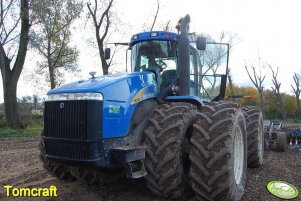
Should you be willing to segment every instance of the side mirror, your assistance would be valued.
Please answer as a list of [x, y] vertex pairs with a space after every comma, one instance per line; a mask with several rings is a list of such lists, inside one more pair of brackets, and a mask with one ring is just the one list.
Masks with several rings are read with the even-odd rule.
[[197, 37], [196, 44], [198, 50], [205, 50], [206, 48], [206, 37]]
[[105, 48], [104, 52], [104, 56], [106, 60], [110, 59], [111, 49], [109, 48]]

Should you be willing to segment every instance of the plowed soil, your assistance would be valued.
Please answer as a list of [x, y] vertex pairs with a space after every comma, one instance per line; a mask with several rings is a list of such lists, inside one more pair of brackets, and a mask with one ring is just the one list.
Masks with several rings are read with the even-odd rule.
[[[0, 200], [58, 200], [79, 201], [83, 200], [118, 201], [161, 201], [165, 200], [152, 194], [147, 188], [143, 179], [135, 180], [123, 180], [109, 185], [101, 186], [90, 186], [80, 182], [62, 182], [51, 176], [44, 170], [38, 156], [38, 147], [39, 137], [33, 137], [31, 138], [0, 138]], [[299, 148], [290, 149], [286, 152], [267, 151], [265, 154], [265, 164], [261, 167], [257, 169], [248, 169], [248, 174], [245, 193], [242, 201], [275, 201], [279, 200], [268, 193], [266, 189], [266, 184], [272, 180], [284, 180], [294, 185], [300, 192], [301, 188], [301, 147]], [[6, 197], [3, 185], [11, 185], [15, 187], [49, 187], [54, 184], [58, 189], [58, 197], [54, 198], [20, 198]], [[301, 200], [301, 195], [300, 197], [294, 200]]]

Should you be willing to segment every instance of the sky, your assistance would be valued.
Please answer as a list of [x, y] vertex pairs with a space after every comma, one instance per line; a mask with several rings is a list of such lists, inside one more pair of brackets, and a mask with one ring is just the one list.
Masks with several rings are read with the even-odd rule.
[[[165, 23], [170, 20], [170, 26], [175, 26], [178, 19], [189, 13], [191, 17], [190, 32], [207, 33], [214, 37], [223, 31], [238, 35], [238, 40], [231, 53], [229, 66], [231, 70], [233, 82], [241, 86], [252, 86], [244, 67], [245, 65], [258, 64], [258, 56], [260, 56], [262, 62], [271, 64], [275, 69], [279, 66], [279, 81], [282, 83], [281, 88], [281, 92], [291, 93], [291, 89], [290, 84], [294, 84], [292, 78], [294, 73], [301, 73], [301, 63], [300, 65], [301, 47], [301, 1], [297, 0], [188, 0], [173, 0], [165, 1], [161, 0], [160, 5], [160, 11], [158, 17], [158, 23]], [[119, 30], [127, 31], [125, 35], [117, 31], [110, 37], [110, 42], [128, 42], [131, 35], [143, 31], [143, 28], [147, 22], [151, 23], [157, 6], [157, 0], [115, 0], [114, 8], [120, 20]], [[98, 76], [102, 74], [100, 62], [97, 50], [90, 42], [95, 40], [93, 27], [88, 25], [84, 27], [82, 25], [86, 18], [82, 17], [73, 26], [75, 26], [72, 43], [77, 45], [80, 52], [78, 63], [81, 70], [77, 77], [71, 75], [67, 76], [67, 83], [82, 78], [86, 78], [90, 77], [88, 72], [92, 71], [96, 71]], [[40, 58], [35, 52], [29, 50], [24, 69], [19, 81], [17, 95], [20, 97], [37, 93], [42, 96], [47, 92], [47, 83], [40, 84], [34, 83], [28, 76], [33, 72], [31, 70]], [[260, 70], [267, 76], [264, 83], [265, 89], [271, 88], [271, 70], [266, 67]], [[112, 71], [121, 71], [125, 70], [125, 65], [120, 63], [113, 66]], [[0, 91], [0, 102], [3, 102], [3, 90], [1, 84]], [[125, 49], [118, 52], [125, 55]], [[44, 86], [44, 91], [40, 91], [41, 86]]]

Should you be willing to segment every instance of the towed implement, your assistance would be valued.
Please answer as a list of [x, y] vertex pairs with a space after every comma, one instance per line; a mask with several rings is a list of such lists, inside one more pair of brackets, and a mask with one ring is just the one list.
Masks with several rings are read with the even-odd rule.
[[[255, 108], [242, 108], [238, 103], [222, 101], [225, 94], [229, 55], [229, 44], [206, 42], [205, 38], [195, 37], [188, 32], [190, 17], [188, 15], [181, 19], [177, 33], [159, 31], [138, 33], [132, 37], [128, 47], [131, 52], [131, 72], [124, 74], [100, 76], [69, 84], [49, 91], [45, 104], [44, 127], [40, 148], [42, 161], [46, 170], [57, 178], [71, 180], [77, 179], [92, 183], [104, 183], [112, 181], [121, 176], [132, 178], [145, 177], [149, 189], [156, 194], [168, 199], [176, 199], [189, 194], [200, 200], [239, 200], [243, 195], [246, 177], [247, 166], [258, 167], [263, 162], [263, 128], [261, 112]], [[105, 58], [110, 58], [110, 49], [105, 49]]]

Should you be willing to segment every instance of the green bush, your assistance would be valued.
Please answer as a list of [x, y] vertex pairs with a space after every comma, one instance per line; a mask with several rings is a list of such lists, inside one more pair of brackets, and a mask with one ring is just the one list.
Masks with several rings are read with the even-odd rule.
[[300, 123], [301, 122], [300, 119], [290, 118], [289, 118], [284, 121], [287, 123]]
[[41, 118], [39, 119], [34, 119], [32, 124], [27, 126], [23, 129], [12, 129], [7, 127], [6, 122], [6, 120], [1, 120], [0, 118], [0, 124], [2, 125], [2, 122], [4, 122], [3, 126], [0, 126], [0, 137], [23, 137], [36, 136], [40, 135], [43, 129], [43, 119]]
[[4, 116], [0, 116], [0, 128], [5, 127], [7, 126], [7, 122], [5, 117]]

